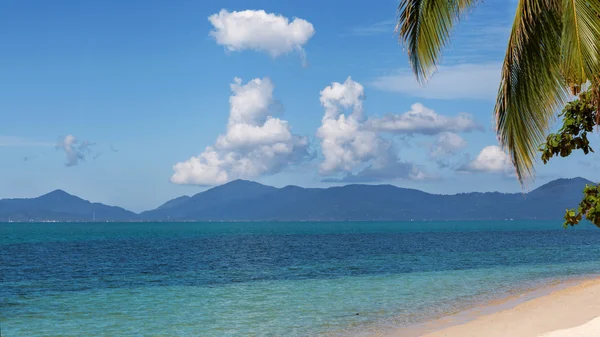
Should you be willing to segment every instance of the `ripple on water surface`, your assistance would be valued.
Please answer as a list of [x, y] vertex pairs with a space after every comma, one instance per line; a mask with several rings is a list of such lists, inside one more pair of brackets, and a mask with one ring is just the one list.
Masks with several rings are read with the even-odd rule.
[[0, 225], [0, 282], [0, 314], [3, 332], [8, 336], [56, 335], [57, 331], [63, 336], [138, 335], [225, 336], [248, 335], [296, 336], [358, 332], [411, 324], [457, 309], [551, 281], [597, 272], [600, 255], [600, 232], [584, 229], [565, 231], [556, 223], [322, 223], [148, 224], [38, 224]]

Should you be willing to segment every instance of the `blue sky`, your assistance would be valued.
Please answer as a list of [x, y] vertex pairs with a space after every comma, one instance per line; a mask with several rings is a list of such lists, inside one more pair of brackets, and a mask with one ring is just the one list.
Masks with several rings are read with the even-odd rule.
[[[94, 1], [8, 1], [0, 3], [0, 66], [2, 70], [0, 109], [0, 156], [4, 173], [0, 183], [0, 197], [32, 197], [60, 188], [89, 200], [118, 205], [137, 211], [153, 208], [171, 198], [204, 190], [209, 186], [240, 177], [273, 185], [328, 186], [350, 182], [387, 183], [438, 193], [498, 190], [508, 192], [520, 191], [519, 184], [508, 174], [500, 152], [491, 146], [497, 145], [492, 122], [492, 112], [501, 64], [516, 1], [491, 0], [481, 4], [458, 26], [440, 68], [425, 88], [420, 88], [409, 69], [406, 54], [393, 32], [398, 1], [218, 1]], [[559, 177], [582, 176], [593, 179], [598, 160], [577, 154], [568, 159], [556, 159], [546, 166], [539, 164], [534, 186]], [[434, 118], [437, 122], [424, 126], [421, 118]], [[346, 134], [341, 136], [330, 126], [335, 125]]]

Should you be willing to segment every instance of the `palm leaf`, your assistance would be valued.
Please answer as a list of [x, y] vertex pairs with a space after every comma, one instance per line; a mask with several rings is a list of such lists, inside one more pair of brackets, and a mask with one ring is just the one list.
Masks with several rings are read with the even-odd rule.
[[550, 123], [555, 117], [558, 110], [568, 99], [565, 82], [561, 74], [561, 49], [562, 19], [561, 0], [521, 0], [518, 5], [501, 74], [501, 80], [495, 110], [497, 134], [501, 143], [508, 151], [515, 166], [517, 178], [523, 183], [524, 178], [533, 174], [533, 165], [539, 146], [543, 142]]
[[562, 72], [566, 79], [568, 84], [575, 88], [578, 88], [589, 80], [594, 80], [600, 73], [599, 50], [600, 52], [600, 19], [598, 15], [600, 12], [600, 0], [563, 0], [562, 20], [563, 24], [562, 35], [561, 39], [563, 55], [562, 64]]
[[408, 50], [409, 60], [419, 82], [424, 83], [433, 73], [441, 56], [441, 51], [446, 45], [454, 25], [465, 12], [480, 0], [402, 0], [398, 8], [398, 23], [395, 30], [399, 33], [399, 39]]

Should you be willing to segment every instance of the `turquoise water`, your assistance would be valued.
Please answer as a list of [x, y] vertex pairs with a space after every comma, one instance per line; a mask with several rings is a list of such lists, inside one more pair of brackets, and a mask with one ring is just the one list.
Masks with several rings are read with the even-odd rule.
[[0, 322], [3, 336], [280, 336], [361, 335], [394, 327], [410, 325], [479, 303], [558, 280], [596, 274], [600, 271], [600, 231], [587, 225], [563, 231], [560, 222], [503, 222], [303, 223], [91, 223], [0, 224]]

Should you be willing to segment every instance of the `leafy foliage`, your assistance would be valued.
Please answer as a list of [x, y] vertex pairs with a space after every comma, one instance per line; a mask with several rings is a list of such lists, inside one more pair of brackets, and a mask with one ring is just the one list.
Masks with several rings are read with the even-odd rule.
[[545, 165], [553, 156], [567, 157], [576, 149], [580, 149], [586, 154], [593, 151], [589, 144], [587, 133], [592, 132], [596, 122], [596, 106], [592, 103], [590, 91], [581, 92], [578, 99], [567, 104], [559, 116], [563, 118], [563, 125], [558, 133], [548, 135], [545, 143], [540, 149], [542, 153], [541, 158]]
[[573, 209], [566, 210], [564, 227], [573, 226], [577, 224], [582, 220], [583, 216], [588, 220], [598, 227], [600, 227], [600, 185], [586, 185], [584, 192], [584, 198], [581, 202], [577, 210]]
[[[581, 149], [586, 155], [590, 152], [594, 152], [590, 146], [587, 134], [593, 130], [597, 122], [597, 106], [590, 89], [579, 94], [579, 98], [567, 104], [559, 116], [563, 118], [563, 124], [558, 133], [548, 135], [546, 143], [541, 146], [540, 150], [542, 153], [541, 158], [545, 165], [553, 156], [568, 157], [574, 150]], [[600, 185], [586, 185], [583, 193], [584, 197], [577, 210], [573, 209], [566, 209], [564, 228], [578, 224], [584, 217], [600, 228]]]

